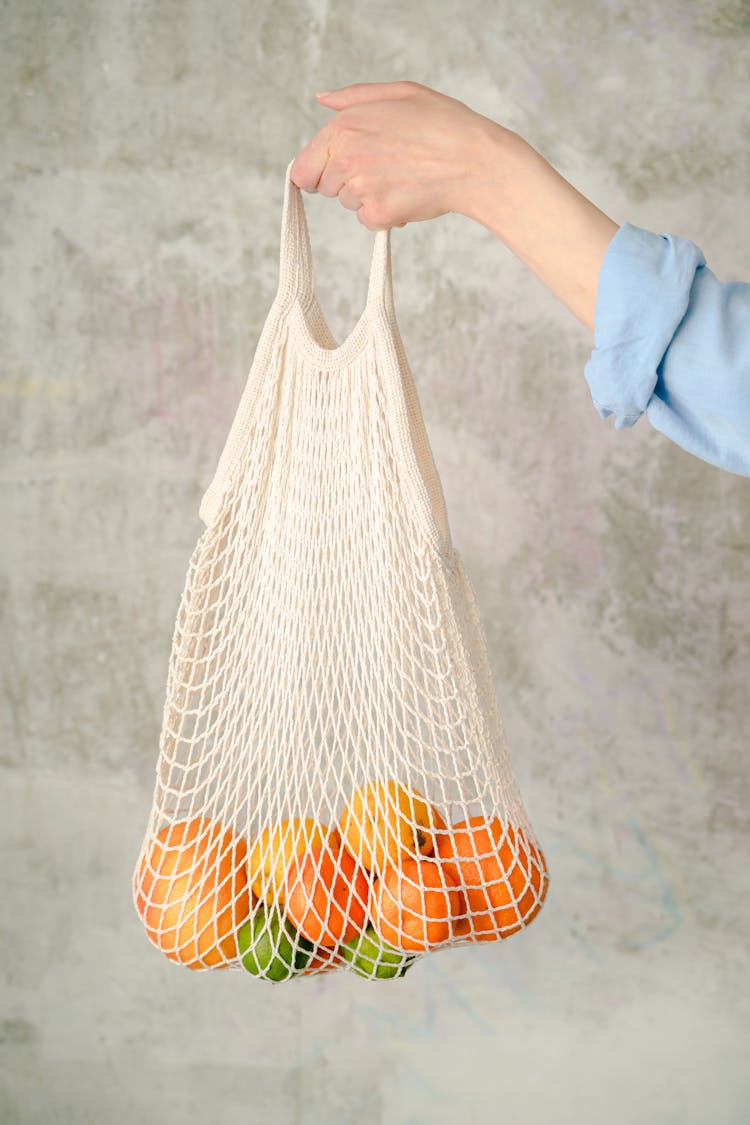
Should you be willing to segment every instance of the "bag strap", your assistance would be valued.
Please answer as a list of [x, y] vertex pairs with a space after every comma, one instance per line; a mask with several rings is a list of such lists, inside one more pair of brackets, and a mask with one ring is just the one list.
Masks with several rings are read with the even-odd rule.
[[[280, 242], [278, 302], [285, 311], [297, 300], [303, 308], [308, 308], [315, 300], [311, 244], [301, 189], [291, 179], [292, 159], [286, 168]], [[390, 229], [375, 231], [367, 298], [367, 308], [393, 311], [393, 299], [390, 240]]]
[[[374, 332], [388, 338], [393, 346], [387, 350], [400, 355], [400, 366], [386, 365], [386, 378], [390, 388], [392, 406], [397, 415], [396, 425], [405, 466], [415, 466], [405, 470], [413, 479], [412, 487], [418, 509], [425, 517], [428, 534], [451, 568], [456, 564], [442, 488], [434, 463], [412, 376], [399, 331], [393, 304], [390, 228], [375, 232], [367, 299], [367, 310]], [[301, 190], [291, 179], [292, 160], [286, 170], [282, 219], [278, 303], [285, 314], [297, 300], [305, 309], [315, 302], [311, 247]], [[343, 352], [351, 337], [337, 351]]]
[[[291, 179], [291, 168], [294, 161], [290, 161], [285, 174], [280, 247], [279, 288], [270, 312], [265, 322], [243, 393], [212, 481], [202, 498], [199, 511], [200, 517], [208, 527], [212, 526], [220, 512], [225, 488], [229, 482], [230, 474], [240, 457], [250, 429], [254, 403], [268, 363], [275, 347], [279, 326], [297, 301], [304, 309], [316, 302], [314, 291], [311, 247], [301, 190]], [[367, 314], [381, 330], [391, 335], [397, 332], [393, 302], [390, 243], [390, 229], [376, 231], [372, 256], [367, 301]]]

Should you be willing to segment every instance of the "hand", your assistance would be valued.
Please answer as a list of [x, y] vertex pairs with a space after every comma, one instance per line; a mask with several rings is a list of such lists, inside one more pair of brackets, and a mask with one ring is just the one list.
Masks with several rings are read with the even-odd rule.
[[297, 156], [291, 168], [291, 180], [301, 189], [338, 199], [345, 208], [357, 212], [358, 221], [372, 232], [438, 217], [450, 211], [471, 214], [480, 186], [487, 182], [484, 155], [489, 151], [488, 131], [503, 128], [457, 100], [413, 81], [353, 84], [318, 99], [320, 104], [338, 111]]
[[297, 156], [291, 167], [291, 179], [302, 189], [338, 198], [345, 208], [356, 211], [359, 222], [373, 231], [434, 218], [451, 211], [466, 215], [489, 229], [593, 332], [599, 270], [608, 245], [619, 226], [570, 184], [520, 135], [474, 111], [461, 102], [413, 81], [351, 85], [318, 100], [338, 112]]

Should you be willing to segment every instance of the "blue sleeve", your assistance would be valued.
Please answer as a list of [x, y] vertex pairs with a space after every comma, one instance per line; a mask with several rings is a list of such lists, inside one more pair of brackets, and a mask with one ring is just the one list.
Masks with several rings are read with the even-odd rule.
[[750, 476], [750, 283], [735, 281], [721, 284], [708, 267], [701, 249], [686, 237], [651, 232], [625, 222], [608, 245], [599, 273], [594, 326], [595, 347], [584, 369], [595, 407], [603, 418], [615, 413], [615, 429], [633, 426], [644, 412], [653, 427], [685, 450], [711, 464], [743, 476]]

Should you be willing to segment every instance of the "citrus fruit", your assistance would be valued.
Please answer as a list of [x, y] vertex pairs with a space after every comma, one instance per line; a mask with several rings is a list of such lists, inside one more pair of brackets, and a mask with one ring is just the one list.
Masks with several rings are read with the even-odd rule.
[[150, 940], [170, 959], [193, 969], [222, 966], [237, 958], [236, 932], [250, 914], [251, 898], [247, 885], [247, 849], [243, 839], [217, 822], [200, 816], [172, 823], [161, 830], [143, 856], [134, 878], [135, 903]]
[[337, 831], [313, 819], [295, 819], [284, 820], [273, 826], [266, 827], [250, 849], [248, 863], [248, 876], [254, 894], [266, 904], [284, 906], [284, 875], [291, 859], [308, 848], [322, 846], [327, 839], [333, 847], [341, 846]]
[[242, 965], [251, 974], [276, 982], [285, 980], [301, 971], [310, 962], [313, 946], [301, 935], [297, 934], [288, 919], [282, 918], [277, 909], [267, 910], [260, 907], [255, 915], [240, 928], [237, 938], [238, 950]]
[[398, 865], [403, 859], [430, 854], [435, 846], [435, 833], [446, 829], [446, 824], [438, 812], [422, 795], [393, 780], [386, 782], [372, 781], [354, 791], [344, 810], [338, 825], [342, 842], [349, 852], [367, 871], [379, 873], [386, 864]]
[[[336, 947], [325, 949], [318, 947], [318, 951], [312, 957], [308, 964], [303, 971], [303, 975], [314, 974], [333, 970], [340, 968], [341, 962], [336, 951]], [[323, 950], [322, 954], [319, 950]]]
[[285, 880], [286, 911], [294, 926], [313, 943], [327, 947], [333, 947], [348, 940], [364, 927], [370, 887], [366, 873], [344, 848], [333, 849], [327, 847], [311, 848], [293, 858], [287, 870]]
[[400, 950], [394, 948], [380, 938], [371, 924], [363, 933], [356, 936], [342, 946], [341, 951], [345, 959], [352, 964], [354, 972], [363, 977], [371, 979], [389, 979], [403, 976], [415, 960], [415, 956], [407, 956]]
[[387, 866], [373, 885], [370, 910], [371, 922], [381, 939], [400, 950], [424, 950], [443, 943], [456, 935], [457, 922], [465, 907], [461, 892], [456, 882], [437, 861], [426, 858], [418, 860], [406, 860], [399, 866]]
[[453, 826], [438, 842], [436, 852], [443, 862], [445, 869], [464, 890], [470, 921], [470, 936], [477, 941], [497, 940], [518, 931], [536, 916], [546, 895], [548, 884], [546, 860], [541, 850], [527, 839], [525, 832], [496, 818], [490, 820], [477, 816]]

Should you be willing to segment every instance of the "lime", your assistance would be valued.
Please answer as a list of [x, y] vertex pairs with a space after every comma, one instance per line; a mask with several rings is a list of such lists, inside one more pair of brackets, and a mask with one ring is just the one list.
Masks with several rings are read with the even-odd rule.
[[253, 975], [277, 982], [285, 980], [299, 973], [309, 962], [313, 949], [312, 944], [295, 930], [288, 919], [282, 918], [278, 911], [259, 908], [255, 916], [243, 925], [238, 932], [237, 938], [239, 954], [244, 968]]
[[384, 942], [375, 931], [373, 926], [369, 926], [364, 933], [359, 934], [339, 948], [346, 960], [351, 963], [355, 972], [360, 976], [372, 979], [388, 979], [402, 976], [417, 958], [413, 955], [408, 955]]

